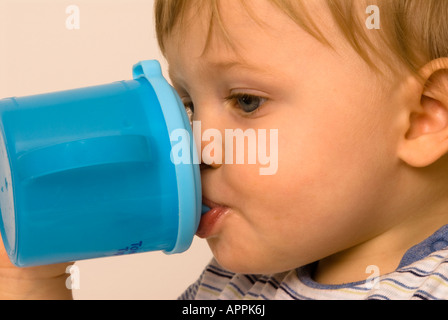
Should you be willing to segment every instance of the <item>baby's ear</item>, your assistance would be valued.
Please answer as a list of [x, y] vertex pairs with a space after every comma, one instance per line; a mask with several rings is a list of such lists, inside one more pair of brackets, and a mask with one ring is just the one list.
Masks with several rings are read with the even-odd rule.
[[420, 70], [420, 74], [424, 80], [422, 84], [413, 88], [419, 88], [418, 94], [414, 95], [415, 99], [414, 107], [409, 109], [409, 122], [406, 134], [402, 139], [398, 150], [400, 159], [414, 167], [426, 167], [434, 163], [448, 153], [448, 58], [443, 58], [432, 61]]

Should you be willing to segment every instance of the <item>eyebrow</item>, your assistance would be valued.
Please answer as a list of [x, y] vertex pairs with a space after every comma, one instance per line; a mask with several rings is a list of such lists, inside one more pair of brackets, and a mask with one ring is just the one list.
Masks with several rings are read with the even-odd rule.
[[[205, 68], [209, 68], [223, 71], [238, 68], [251, 72], [261, 76], [265, 76], [274, 77], [274, 76], [270, 71], [270, 67], [266, 66], [262, 68], [249, 63], [242, 59], [222, 59], [224, 60], [210, 61], [204, 63]], [[177, 76], [175, 71], [169, 67], [168, 72], [170, 78], [172, 82], [175, 87], [183, 87], [184, 82], [181, 77]]]
[[[239, 68], [256, 73], [263, 75], [272, 75], [268, 67], [261, 68], [250, 64], [243, 61], [233, 60], [225, 60], [223, 61], [211, 62], [207, 62], [206, 65], [207, 68], [222, 70], [230, 70], [235, 68]], [[174, 81], [180, 78], [176, 76], [176, 75], [172, 68], [169, 68], [168, 72], [171, 79]], [[175, 82], [181, 82], [180, 80]]]
[[230, 70], [235, 68], [239, 68], [243, 69], [257, 73], [264, 74], [269, 74], [268, 70], [270, 69], [268, 68], [261, 68], [244, 61], [234, 60], [223, 60], [225, 61], [209, 62], [208, 61], [208, 65], [212, 68], [223, 70]]

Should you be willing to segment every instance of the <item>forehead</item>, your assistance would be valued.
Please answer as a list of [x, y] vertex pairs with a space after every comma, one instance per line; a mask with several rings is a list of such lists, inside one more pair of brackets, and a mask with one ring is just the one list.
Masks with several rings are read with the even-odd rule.
[[[261, 62], [260, 59], [265, 59], [265, 63], [275, 57], [280, 63], [291, 57], [291, 52], [298, 56], [311, 50], [321, 49], [322, 44], [305, 31], [283, 11], [267, 0], [250, 0], [202, 1], [196, 0], [190, 2], [183, 15], [173, 29], [171, 35], [165, 38], [166, 55], [170, 63], [185, 57], [189, 59], [200, 59], [213, 65], [233, 65], [237, 62]], [[328, 30], [332, 33], [337, 28], [332, 28], [330, 14], [323, 1], [318, 0], [307, 3], [308, 11], [316, 13], [313, 19], [319, 25], [319, 29]], [[339, 36], [335, 34], [326, 36], [334, 40]]]
[[[320, 33], [320, 28], [326, 26], [331, 19], [329, 8], [326, 0], [303, 1], [299, 0], [229, 0], [222, 1], [218, 0], [180, 0], [167, 2], [164, 10], [172, 13], [170, 18], [161, 19], [162, 31], [160, 36], [175, 35], [182, 35], [191, 34], [192, 27], [203, 34], [208, 34], [204, 39], [206, 48], [212, 38], [219, 35], [228, 42], [237, 42], [242, 31], [244, 36], [255, 26], [261, 27], [257, 30], [265, 33], [271, 31], [287, 31], [285, 21], [289, 19], [289, 25], [294, 24], [293, 30], [300, 26], [312, 34]], [[255, 36], [250, 34], [246, 36]]]

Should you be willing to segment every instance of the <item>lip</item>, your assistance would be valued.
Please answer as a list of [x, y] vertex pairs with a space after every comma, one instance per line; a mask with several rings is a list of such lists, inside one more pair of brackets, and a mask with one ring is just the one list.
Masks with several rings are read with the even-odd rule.
[[200, 238], [206, 239], [212, 237], [218, 230], [218, 226], [220, 221], [223, 216], [227, 214], [230, 210], [230, 208], [224, 205], [219, 204], [212, 201], [204, 197], [203, 196], [202, 203], [211, 209], [202, 215], [198, 229], [196, 235]]

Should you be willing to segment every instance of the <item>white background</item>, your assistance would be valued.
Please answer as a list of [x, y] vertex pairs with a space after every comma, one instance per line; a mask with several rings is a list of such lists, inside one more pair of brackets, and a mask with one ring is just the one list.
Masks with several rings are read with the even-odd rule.
[[[159, 51], [154, 33], [153, 0], [0, 0], [0, 98], [38, 94], [132, 79], [132, 66], [140, 60], [157, 59], [161, 61], [166, 76], [166, 64]], [[191, 283], [196, 280], [212, 256], [204, 240], [195, 239], [192, 248], [184, 254], [173, 256], [167, 256], [160, 252], [79, 262], [75, 263], [79, 269], [80, 289], [73, 292], [76, 299], [176, 299]], [[80, 30], [70, 30], [66, 28], [66, 21], [69, 16], [65, 10], [70, 5], [77, 5], [80, 10]]]

